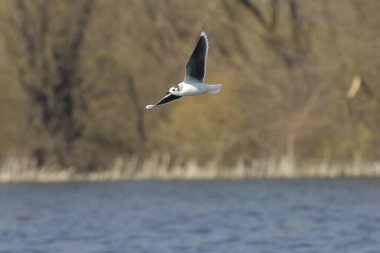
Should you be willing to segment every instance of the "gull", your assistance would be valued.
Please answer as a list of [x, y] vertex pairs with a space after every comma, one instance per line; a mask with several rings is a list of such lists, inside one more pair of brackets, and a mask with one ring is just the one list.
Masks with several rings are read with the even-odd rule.
[[185, 67], [185, 75], [184, 80], [180, 83], [170, 88], [166, 95], [154, 105], [147, 105], [145, 109], [150, 109], [157, 106], [170, 103], [178, 100], [186, 96], [193, 96], [202, 94], [207, 93], [218, 93], [221, 89], [223, 85], [219, 84], [209, 85], [204, 82], [206, 71], [206, 64], [208, 52], [208, 39], [206, 33], [203, 31], [200, 36], [195, 48]]

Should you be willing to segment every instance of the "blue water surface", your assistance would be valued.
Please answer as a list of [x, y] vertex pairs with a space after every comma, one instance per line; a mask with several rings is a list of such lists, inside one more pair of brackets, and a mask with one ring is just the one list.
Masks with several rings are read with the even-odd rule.
[[175, 181], [171, 182], [163, 181], [91, 183], [66, 183], [44, 184], [30, 183], [0, 184], [0, 253], [26, 253], [30, 252], [73, 253], [187, 253], [269, 253], [273, 252], [290, 253], [306, 252], [357, 253], [380, 253], [380, 180], [359, 180], [341, 179], [339, 180], [271, 180], [188, 182]]

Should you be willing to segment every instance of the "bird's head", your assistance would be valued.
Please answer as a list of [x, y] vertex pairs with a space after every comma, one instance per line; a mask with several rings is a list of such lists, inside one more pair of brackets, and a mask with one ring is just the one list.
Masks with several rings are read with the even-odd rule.
[[177, 96], [181, 96], [179, 95], [180, 91], [179, 85], [174, 85], [176, 86], [171, 87], [167, 93], [165, 94], [172, 94]]

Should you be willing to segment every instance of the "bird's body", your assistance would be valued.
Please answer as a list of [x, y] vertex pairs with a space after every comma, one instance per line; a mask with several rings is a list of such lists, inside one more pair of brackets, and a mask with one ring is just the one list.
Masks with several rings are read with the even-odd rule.
[[219, 84], [211, 85], [205, 83], [204, 80], [206, 72], [206, 64], [208, 52], [208, 41], [206, 33], [202, 32], [197, 44], [186, 66], [185, 76], [184, 81], [170, 88], [166, 95], [158, 102], [154, 105], [150, 105], [146, 106], [146, 109], [150, 109], [156, 106], [165, 104], [170, 103], [179, 99], [185, 96], [193, 96], [202, 94], [207, 93], [218, 93], [223, 85]]
[[205, 83], [194, 80], [195, 81], [186, 82], [182, 82], [178, 85], [180, 88], [179, 96], [193, 96], [202, 94], [207, 93], [215, 93], [219, 92], [221, 88], [220, 84], [213, 85], [209, 85]]

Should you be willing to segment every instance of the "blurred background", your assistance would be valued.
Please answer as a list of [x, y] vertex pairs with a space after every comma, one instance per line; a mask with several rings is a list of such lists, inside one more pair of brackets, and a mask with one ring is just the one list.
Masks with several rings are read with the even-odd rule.
[[[226, 253], [279, 252], [286, 253], [329, 252], [379, 253], [380, 245], [380, 130], [380, 14], [380, 0], [190, 0], [0, 0], [0, 225], [0, 252], [113, 253], [129, 252], [188, 253]], [[224, 84], [220, 93], [192, 97], [148, 111], [144, 106], [157, 102], [170, 88], [183, 80], [185, 65], [203, 29], [208, 35], [210, 44], [206, 82]], [[249, 178], [292, 178], [292, 180], [150, 180], [140, 181], [119, 179], [244, 179]], [[295, 179], [295, 178], [338, 177], [330, 180]], [[378, 177], [353, 179], [341, 176]]]
[[[374, 162], [380, 158], [380, 97], [378, 84], [380, 69], [380, 17], [378, 13], [380, 2], [375, 0], [317, 1], [283, 0], [213, 0], [207, 1], [143, 0], [75, 0], [58, 1], [44, 0], [3, 0], [0, 4], [0, 163], [5, 164], [10, 160], [29, 159], [37, 168], [44, 167], [72, 168], [83, 172], [109, 169], [119, 157], [143, 161], [154, 154], [165, 155], [168, 166], [194, 159], [202, 165], [213, 161], [219, 166], [233, 167], [239, 161], [286, 158], [303, 163], [318, 163], [322, 161], [345, 164]], [[145, 105], [158, 101], [171, 85], [175, 85], [183, 79], [185, 65], [202, 30], [208, 34], [210, 45], [206, 82], [224, 84], [222, 93], [188, 98], [150, 111], [145, 111]]]

